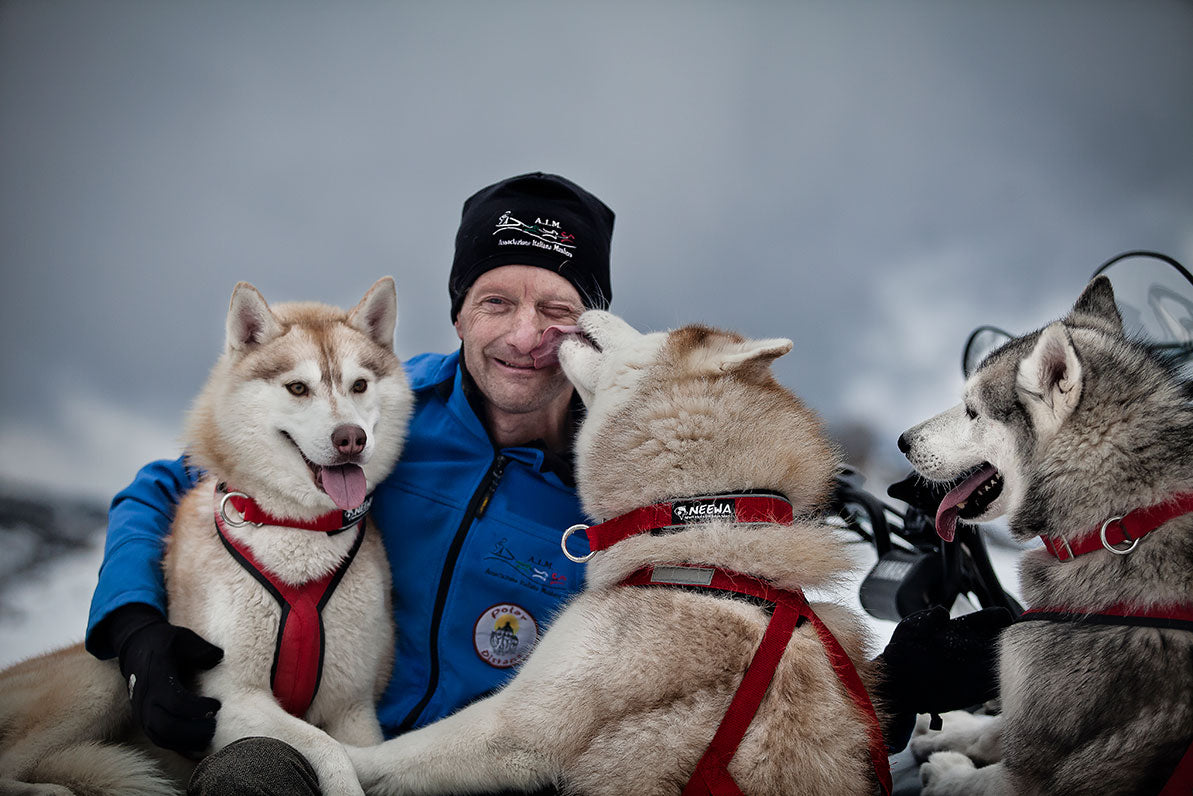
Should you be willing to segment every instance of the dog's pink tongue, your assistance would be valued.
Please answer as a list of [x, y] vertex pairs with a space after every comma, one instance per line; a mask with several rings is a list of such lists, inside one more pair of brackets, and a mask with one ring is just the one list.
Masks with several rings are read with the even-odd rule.
[[952, 541], [955, 535], [956, 525], [960, 509], [959, 504], [967, 500], [980, 485], [995, 474], [996, 470], [992, 465], [986, 465], [949, 492], [943, 499], [937, 510], [935, 524], [938, 535], [945, 541]]
[[363, 503], [367, 493], [366, 478], [361, 467], [354, 464], [346, 464], [337, 466], [322, 466], [320, 473], [320, 481], [324, 491], [341, 510], [347, 511], [357, 508]]
[[552, 366], [558, 363], [558, 347], [562, 340], [569, 334], [578, 334], [582, 331], [579, 326], [551, 326], [544, 331], [539, 344], [530, 353], [533, 359], [535, 368], [540, 369]]

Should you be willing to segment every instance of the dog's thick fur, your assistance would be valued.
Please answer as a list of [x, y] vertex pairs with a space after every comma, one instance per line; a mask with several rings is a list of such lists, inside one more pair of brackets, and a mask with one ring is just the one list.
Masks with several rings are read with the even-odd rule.
[[[1037, 332], [1015, 339], [988, 357], [966, 383], [964, 403], [907, 431], [903, 443], [912, 464], [926, 478], [948, 482], [985, 461], [995, 466], [1004, 481], [1000, 495], [971, 519], [982, 521], [1007, 513], [1012, 534], [1025, 542], [1042, 533], [1072, 539], [1109, 519], [1193, 489], [1193, 415], [1188, 394], [1173, 368], [1125, 336], [1109, 280], [1100, 276], [1087, 287], [1067, 317]], [[1000, 653], [1001, 718], [985, 723], [959, 715], [939, 733], [920, 733], [911, 743], [918, 757], [932, 756], [922, 769], [926, 794], [1145, 794], [1158, 792], [1193, 738], [1193, 632], [1138, 627], [1096, 626], [1036, 621], [1017, 623], [1003, 632]], [[1129, 556], [1101, 550], [1062, 563], [1041, 548], [1025, 553], [1021, 566], [1021, 589], [1029, 605], [1094, 612], [1120, 602], [1141, 608], [1193, 602], [1193, 516], [1182, 516], [1142, 538]]]
[[[361, 793], [350, 763], [337, 740], [357, 744], [379, 743], [382, 737], [373, 707], [391, 671], [393, 645], [389, 599], [389, 567], [377, 532], [369, 528], [354, 560], [323, 611], [324, 655], [321, 684], [304, 720], [287, 714], [270, 693], [270, 677], [280, 610], [268, 593], [220, 544], [214, 522], [214, 485], [222, 480], [250, 496], [272, 516], [303, 520], [337, 509], [321, 486], [320, 465], [359, 464], [370, 489], [389, 472], [400, 454], [413, 397], [392, 346], [397, 304], [392, 278], [379, 280], [351, 313], [312, 303], [282, 304], [271, 309], [252, 285], [237, 284], [227, 319], [227, 345], [187, 421], [188, 456], [206, 475], [183, 499], [175, 514], [164, 563], [171, 622], [188, 627], [224, 650], [223, 661], [200, 677], [199, 691], [221, 700], [212, 750], [249, 735], [277, 736], [300, 750], [314, 766], [324, 793]], [[154, 748], [132, 726], [128, 688], [115, 661], [96, 661], [80, 645], [15, 665], [0, 675], [0, 791], [37, 793], [150, 794], [176, 792], [191, 766], [183, 757]], [[327, 534], [280, 527], [227, 528], [261, 563], [288, 583], [299, 585], [335, 569], [354, 542], [354, 533]], [[331, 433], [340, 424], [357, 424], [368, 436], [364, 450], [349, 458], [335, 448]], [[286, 385], [306, 384], [306, 394], [294, 395]], [[19, 783], [53, 783], [42, 788]]]
[[[711, 739], [763, 635], [770, 616], [759, 606], [735, 599], [670, 588], [621, 587], [618, 582], [647, 563], [713, 564], [768, 579], [782, 587], [825, 588], [833, 585], [851, 564], [830, 529], [807, 516], [825, 499], [838, 461], [812, 412], [773, 379], [768, 365], [792, 346], [788, 340], [752, 341], [701, 326], [643, 335], [609, 313], [590, 310], [578, 322], [597, 349], [575, 336], [563, 341], [558, 358], [589, 410], [576, 442], [578, 489], [588, 516], [605, 520], [645, 505], [683, 497], [749, 490], [772, 490], [789, 497], [799, 518], [795, 525], [745, 526], [710, 520], [666, 536], [639, 534], [596, 554], [588, 564], [585, 590], [566, 606], [512, 681], [499, 692], [439, 722], [370, 749], [349, 749], [366, 791], [377, 794], [490, 792], [502, 789], [531, 790], [551, 782], [578, 794], [673, 794], [681, 791]], [[798, 628], [729, 770], [747, 794], [862, 794], [874, 783], [863, 718], [840, 684], [813, 629], [808, 622]], [[858, 617], [842, 606], [818, 603], [814, 607], [864, 672], [864, 629]]]

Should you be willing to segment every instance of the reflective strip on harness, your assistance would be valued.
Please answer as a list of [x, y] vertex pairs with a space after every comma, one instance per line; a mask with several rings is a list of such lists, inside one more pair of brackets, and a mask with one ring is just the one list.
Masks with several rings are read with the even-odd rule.
[[278, 604], [281, 610], [270, 683], [274, 696], [288, 713], [301, 719], [309, 708], [318, 690], [321, 679], [324, 649], [324, 637], [321, 613], [361, 546], [364, 536], [363, 524], [357, 522], [356, 538], [350, 550], [336, 569], [319, 579], [296, 586], [289, 585], [263, 567], [255, 558], [247, 546], [227, 534], [222, 517], [217, 508], [215, 520], [220, 539], [232, 557], [268, 591]]
[[[888, 761], [879, 723], [872, 704], [852, 662], [831, 632], [810, 607], [801, 591], [780, 589], [758, 578], [716, 568], [685, 565], [667, 565], [640, 569], [622, 581], [622, 585], [676, 585], [737, 593], [754, 597], [774, 604], [774, 611], [760, 644], [714, 736], [683, 791], [684, 796], [741, 796], [742, 792], [728, 771], [728, 766], [756, 713], [772, 680], [787, 644], [802, 618], [811, 622], [826, 650], [830, 663], [848, 694], [861, 713], [866, 724], [871, 762], [883, 794], [890, 794], [892, 787]], [[692, 577], [690, 573], [701, 573], [702, 577]]]

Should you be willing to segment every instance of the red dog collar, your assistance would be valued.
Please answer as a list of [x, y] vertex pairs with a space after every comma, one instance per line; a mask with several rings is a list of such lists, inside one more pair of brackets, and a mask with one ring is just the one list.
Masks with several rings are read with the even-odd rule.
[[[228, 488], [226, 483], [221, 482], [216, 488], [218, 502], [217, 511], [223, 521], [233, 527], [239, 527], [244, 524], [266, 525], [332, 533], [349, 529], [358, 524], [370, 508], [372, 496], [367, 496], [361, 505], [350, 511], [335, 510], [310, 520], [300, 520], [276, 517], [266, 512], [249, 495]], [[238, 520], [229, 517], [226, 512], [226, 506], [229, 502], [242, 517]]]
[[[563, 550], [569, 559], [581, 563], [588, 560], [593, 553], [606, 549], [627, 538], [642, 533], [675, 531], [700, 522], [723, 519], [739, 524], [793, 524], [793, 506], [785, 498], [775, 495], [743, 494], [731, 493], [727, 494], [680, 499], [639, 508], [595, 526], [575, 525], [565, 531], [562, 541]], [[573, 556], [567, 549], [567, 538], [577, 530], [585, 530], [591, 553], [582, 557]]]
[[[1120, 517], [1114, 517], [1097, 526], [1082, 533], [1076, 540], [1069, 542], [1060, 536], [1040, 535], [1046, 549], [1060, 561], [1068, 561], [1078, 556], [1104, 549], [1116, 554], [1125, 555], [1134, 550], [1139, 539], [1172, 519], [1193, 512], [1193, 493], [1178, 493], [1165, 502], [1134, 510]], [[1128, 547], [1119, 547], [1125, 543]]]

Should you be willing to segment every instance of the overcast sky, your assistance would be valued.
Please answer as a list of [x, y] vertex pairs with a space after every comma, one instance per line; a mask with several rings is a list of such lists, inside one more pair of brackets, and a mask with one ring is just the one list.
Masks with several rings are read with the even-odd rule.
[[461, 202], [478, 187], [527, 170], [560, 172], [597, 194], [616, 211], [613, 309], [643, 330], [701, 321], [758, 336], [791, 336], [797, 347], [775, 365], [778, 375], [835, 425], [865, 422], [893, 457], [898, 431], [957, 400], [961, 344], [972, 327], [987, 322], [1024, 332], [1064, 312], [1099, 263], [1125, 249], [1153, 248], [1193, 263], [1193, 2], [600, 2], [152, 2], [0, 0], [0, 328], [5, 342], [0, 394], [0, 477], [61, 485], [103, 496], [119, 486], [148, 458], [177, 455], [181, 417], [222, 347], [224, 317], [233, 284], [249, 279], [271, 300], [318, 299], [351, 306], [381, 274], [396, 276], [399, 295], [399, 354], [455, 348], [445, 285]]

